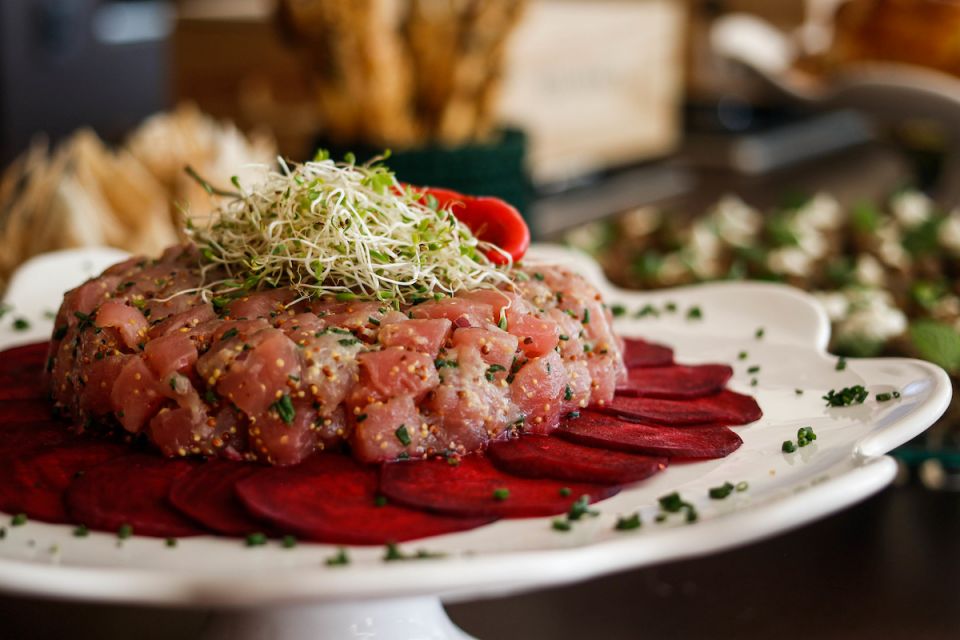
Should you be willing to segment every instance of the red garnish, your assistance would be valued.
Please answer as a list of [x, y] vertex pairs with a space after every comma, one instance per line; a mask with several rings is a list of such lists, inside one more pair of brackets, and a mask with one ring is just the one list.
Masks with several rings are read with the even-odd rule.
[[[504, 201], [493, 197], [464, 195], [452, 190], [432, 187], [423, 187], [424, 197], [433, 195], [441, 208], [449, 206], [456, 217], [470, 228], [479, 239], [496, 245], [512, 257], [514, 262], [521, 260], [530, 246], [530, 234], [528, 226], [516, 208]], [[487, 251], [486, 256], [496, 264], [507, 264], [503, 255], [495, 251]]]

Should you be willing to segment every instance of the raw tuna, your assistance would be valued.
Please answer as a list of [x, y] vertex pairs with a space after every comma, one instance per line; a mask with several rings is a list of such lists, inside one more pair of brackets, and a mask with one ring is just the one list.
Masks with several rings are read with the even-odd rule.
[[619, 396], [602, 408], [602, 411], [640, 422], [651, 422], [673, 426], [699, 425], [710, 424], [735, 425], [747, 424], [759, 419], [762, 415], [761, 409], [753, 398], [724, 389], [719, 393], [709, 396], [684, 401], [663, 399]]
[[[598, 291], [583, 278], [556, 266], [518, 268], [514, 282], [499, 289], [479, 288], [399, 306], [370, 300], [343, 301], [329, 295], [306, 300], [290, 289], [265, 289], [202, 297], [202, 284], [231, 277], [209, 265], [201, 272], [202, 258], [194, 246], [171, 247], [157, 260], [138, 258], [125, 261], [65, 295], [57, 317], [49, 354], [51, 391], [57, 410], [78, 424], [101, 423], [143, 435], [165, 455], [238, 457], [279, 465], [296, 464], [317, 449], [349, 444], [353, 455], [366, 463], [425, 457], [449, 451], [461, 455], [476, 451], [522, 424], [527, 431], [545, 434], [557, 427], [559, 416], [578, 408], [609, 403], [625, 376], [620, 343], [612, 331], [612, 318]], [[221, 416], [230, 410], [230, 428], [223, 430]], [[28, 397], [34, 391], [10, 391], [15, 397]], [[394, 435], [402, 425], [410, 438]]]
[[729, 455], [743, 443], [741, 437], [725, 426], [693, 426], [678, 428], [629, 422], [613, 416], [591, 412], [583, 412], [578, 418], [564, 421], [556, 435], [562, 438], [589, 446], [659, 456], [687, 458], [719, 458]]
[[129, 453], [128, 448], [121, 444], [86, 440], [52, 447], [35, 446], [31, 452], [19, 455], [14, 459], [7, 458], [0, 467], [0, 510], [9, 513], [25, 513], [28, 517], [46, 522], [61, 523], [70, 522], [63, 500], [63, 494], [74, 478], [95, 465]]
[[173, 483], [178, 477], [190, 471], [193, 464], [184, 460], [173, 460], [150, 454], [130, 454], [92, 467], [71, 482], [66, 494], [67, 509], [73, 521], [99, 531], [116, 532], [124, 525], [132, 526], [133, 534], [160, 537], [183, 537], [201, 534], [201, 530], [168, 503], [168, 494]]
[[673, 350], [665, 346], [640, 339], [630, 338], [624, 338], [624, 351], [623, 356], [624, 364], [628, 369], [648, 367], [661, 367], [670, 365], [674, 363]]
[[383, 465], [381, 472], [380, 490], [389, 500], [415, 508], [462, 517], [503, 517], [518, 518], [555, 515], [567, 511], [574, 501], [587, 494], [593, 502], [617, 494], [618, 488], [598, 484], [518, 477], [497, 469], [485, 456], [477, 454], [462, 458], [456, 466], [444, 460], [390, 463]]
[[666, 468], [668, 462], [667, 458], [645, 456], [584, 446], [553, 437], [529, 435], [512, 440], [503, 440], [491, 444], [486, 453], [497, 467], [513, 475], [535, 478], [548, 478], [556, 480], [614, 485], [638, 482]]
[[635, 368], [628, 371], [627, 380], [617, 388], [617, 395], [635, 396], [672, 399], [690, 399], [716, 393], [723, 389], [734, 373], [728, 365], [707, 364], [696, 366], [675, 365], [652, 368]]
[[239, 536], [263, 530], [265, 525], [250, 515], [236, 495], [235, 487], [238, 482], [260, 471], [262, 467], [257, 464], [224, 460], [210, 459], [194, 467], [173, 482], [169, 495], [170, 503], [182, 513], [206, 528], [221, 534]]
[[297, 466], [265, 469], [237, 483], [237, 495], [250, 512], [269, 522], [279, 531], [293, 534], [311, 541], [339, 544], [376, 545], [471, 529], [493, 521], [492, 517], [449, 517], [405, 508], [389, 503], [377, 506], [377, 473], [374, 468], [363, 466], [345, 456], [318, 454]]

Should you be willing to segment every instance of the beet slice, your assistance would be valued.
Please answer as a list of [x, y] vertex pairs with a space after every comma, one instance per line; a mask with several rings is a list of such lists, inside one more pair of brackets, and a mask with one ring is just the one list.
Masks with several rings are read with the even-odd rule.
[[592, 407], [603, 412], [618, 415], [626, 419], [641, 422], [651, 422], [672, 426], [704, 425], [709, 424], [736, 425], [749, 423], [759, 419], [763, 413], [754, 398], [727, 390], [724, 390], [716, 394], [688, 400], [676, 400], [655, 398], [615, 396], [613, 400], [602, 407]]
[[[565, 512], [581, 495], [589, 495], [592, 501], [604, 499], [617, 493], [620, 488], [588, 483], [574, 483], [548, 479], [531, 479], [510, 475], [496, 468], [486, 456], [474, 454], [463, 457], [458, 465], [452, 466], [443, 460], [386, 463], [381, 469], [380, 490], [392, 501], [412, 507], [459, 516], [485, 516], [518, 518], [555, 515]], [[505, 490], [509, 492], [504, 499], [498, 499], [497, 494]]]
[[89, 468], [83, 475], [73, 480], [66, 493], [67, 510], [73, 521], [97, 530], [115, 532], [123, 525], [132, 525], [134, 534], [159, 537], [183, 537], [201, 534], [201, 530], [168, 503], [167, 497], [172, 483], [180, 476], [190, 471], [193, 464], [185, 460], [164, 458], [154, 454], [129, 454]]
[[377, 545], [472, 529], [493, 521], [494, 517], [449, 517], [389, 504], [377, 506], [378, 484], [376, 468], [361, 465], [347, 456], [332, 454], [315, 454], [297, 466], [264, 468], [236, 484], [236, 494], [251, 514], [270, 522], [278, 531], [288, 532], [312, 541], [341, 544]]
[[64, 492], [77, 475], [96, 465], [128, 453], [128, 448], [119, 444], [100, 441], [86, 440], [52, 447], [34, 448], [29, 452], [15, 460], [6, 460], [4, 465], [0, 466], [0, 510], [10, 513], [24, 513], [31, 518], [47, 522], [66, 523], [70, 521], [63, 500]]
[[49, 342], [41, 342], [17, 347], [0, 352], [0, 400], [42, 398], [47, 395], [47, 387], [43, 374]]
[[53, 421], [19, 422], [6, 422], [0, 421], [0, 465], [8, 465], [32, 449], [42, 447], [52, 447], [78, 440], [79, 436], [68, 429], [64, 423]]
[[674, 357], [673, 350], [666, 346], [633, 338], [624, 338], [624, 350], [623, 357], [625, 366], [629, 369], [636, 368], [659, 367], [668, 366], [674, 364]]
[[649, 425], [626, 421], [613, 416], [583, 410], [579, 418], [563, 421], [555, 434], [562, 438], [594, 447], [652, 455], [688, 458], [719, 458], [727, 456], [742, 445], [741, 437], [726, 426], [692, 426], [681, 429], [657, 425]]
[[171, 486], [169, 497], [171, 504], [182, 513], [210, 530], [227, 535], [243, 535], [264, 530], [264, 524], [250, 515], [236, 495], [235, 487], [238, 482], [264, 469], [258, 464], [220, 459], [208, 459], [176, 479]]
[[555, 480], [615, 485], [638, 482], [666, 468], [669, 459], [662, 457], [654, 457], [590, 447], [548, 436], [528, 435], [512, 440], [503, 440], [492, 443], [487, 450], [487, 455], [496, 467], [512, 475], [535, 478], [547, 478]]
[[49, 420], [53, 417], [52, 404], [44, 399], [20, 399], [6, 399], [0, 402], [0, 424], [13, 423], [36, 422]]
[[733, 374], [732, 368], [726, 365], [714, 364], [692, 366], [675, 365], [653, 368], [636, 368], [629, 370], [627, 380], [617, 388], [617, 393], [628, 396], [673, 399], [692, 399], [716, 393], [722, 390]]

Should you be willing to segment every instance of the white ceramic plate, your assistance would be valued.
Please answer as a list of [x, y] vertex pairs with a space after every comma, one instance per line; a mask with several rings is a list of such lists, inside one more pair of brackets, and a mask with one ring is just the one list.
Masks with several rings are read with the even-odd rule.
[[[602, 515], [579, 522], [568, 534], [551, 530], [551, 518], [503, 521], [468, 532], [429, 539], [403, 546], [448, 554], [442, 559], [385, 563], [382, 548], [350, 548], [350, 566], [328, 568], [323, 561], [337, 550], [332, 546], [305, 544], [286, 550], [276, 544], [250, 549], [238, 540], [207, 537], [182, 540], [176, 548], [166, 548], [162, 540], [138, 537], [121, 542], [107, 533], [74, 538], [71, 527], [32, 523], [8, 529], [0, 545], [0, 590], [67, 598], [177, 605], [247, 606], [286, 603], [348, 601], [433, 595], [462, 599], [558, 584], [672, 559], [702, 555], [776, 534], [849, 506], [886, 486], [895, 474], [895, 463], [883, 454], [919, 434], [942, 414], [950, 398], [950, 383], [943, 371], [927, 363], [901, 359], [851, 360], [844, 371], [835, 370], [835, 358], [826, 354], [829, 322], [812, 298], [791, 288], [766, 284], [716, 284], [652, 293], [624, 292], [607, 284], [590, 258], [555, 247], [536, 247], [536, 258], [562, 262], [597, 282], [608, 300], [631, 309], [674, 301], [678, 311], [658, 317], [618, 319], [619, 332], [670, 343], [682, 362], [729, 362], [736, 367], [732, 388], [756, 395], [766, 415], [759, 422], [738, 429], [745, 445], [727, 459], [675, 465], [665, 472], [598, 505]], [[86, 250], [47, 255], [25, 264], [10, 286], [7, 302], [16, 308], [1, 321], [0, 348], [46, 337], [52, 327], [44, 312], [57, 309], [62, 291], [118, 259], [117, 252]], [[654, 524], [657, 497], [676, 490], [698, 507], [701, 521], [689, 526], [677, 515], [664, 524]], [[862, 406], [827, 410], [821, 397], [827, 389], [866, 384], [872, 395]], [[781, 453], [781, 443], [809, 424], [819, 436], [815, 443], [792, 454]], [[749, 482], [749, 489], [722, 501], [708, 499], [707, 489], [725, 482]], [[617, 515], [641, 510], [644, 526], [633, 532], [614, 532]], [[874, 393], [897, 389], [903, 394], [899, 401], [877, 404]], [[19, 316], [33, 322], [30, 331], [12, 332], [10, 318]], [[686, 320], [686, 311], [696, 304], [702, 311], [702, 320]], [[755, 388], [745, 369], [760, 365]], [[759, 326], [766, 330], [762, 340], [754, 336]], [[736, 359], [741, 350], [750, 353], [746, 360]]]

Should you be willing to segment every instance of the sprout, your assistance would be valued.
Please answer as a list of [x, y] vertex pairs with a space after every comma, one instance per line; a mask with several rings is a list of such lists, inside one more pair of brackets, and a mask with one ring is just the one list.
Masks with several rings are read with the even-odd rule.
[[[446, 208], [442, 208], [414, 188], [402, 184], [377, 159], [366, 164], [338, 163], [321, 154], [314, 161], [301, 164], [280, 162], [281, 172], [264, 166], [259, 184], [247, 189], [234, 180], [239, 192], [222, 204], [206, 222], [188, 221], [185, 232], [201, 250], [203, 282], [199, 290], [205, 299], [235, 295], [262, 288], [290, 287], [304, 299], [324, 295], [388, 301], [399, 306], [468, 289], [489, 288], [510, 284], [509, 267], [497, 268], [484, 252], [503, 250], [480, 240]], [[209, 192], [228, 195], [207, 185]], [[207, 282], [212, 273], [218, 278]]]

